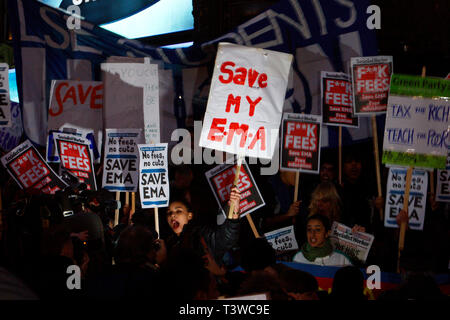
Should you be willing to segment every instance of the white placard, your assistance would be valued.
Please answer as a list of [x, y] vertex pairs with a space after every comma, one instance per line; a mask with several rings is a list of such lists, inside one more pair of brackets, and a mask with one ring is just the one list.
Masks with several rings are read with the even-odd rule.
[[103, 172], [102, 187], [110, 191], [120, 191], [136, 192], [139, 179], [139, 154], [138, 145], [143, 143], [142, 129], [106, 129], [105, 154], [103, 168]]
[[257, 158], [271, 159], [275, 149], [282, 112], [289, 72], [293, 56], [289, 54], [226, 43], [219, 43], [208, 101], [199, 146]]
[[167, 151], [168, 143], [163, 143], [161, 144], [148, 144], [138, 145], [140, 158], [139, 175], [139, 187], [141, 203], [142, 208], [168, 207], [170, 192], [169, 186], [168, 163]]
[[347, 226], [334, 221], [331, 230], [330, 239], [334, 249], [342, 252], [351, 258], [351, 260], [357, 260], [363, 263], [367, 260], [367, 257], [373, 243], [374, 236], [370, 234], [362, 232], [357, 232], [353, 233], [351, 228]]
[[450, 202], [450, 151], [447, 157], [446, 170], [437, 170], [437, 175], [436, 196], [436, 201], [445, 202]]
[[[409, 228], [416, 230], [423, 230], [427, 197], [428, 177], [428, 172], [424, 170], [413, 170], [410, 190], [408, 211], [409, 219]], [[399, 228], [395, 218], [403, 207], [403, 201], [405, 189], [406, 175], [407, 169], [398, 167], [390, 167], [387, 185], [387, 196], [385, 210], [385, 227]]]
[[266, 233], [264, 235], [267, 241], [269, 242], [276, 252], [281, 252], [293, 250], [298, 250], [298, 244], [295, 235], [293, 226], [289, 226], [283, 228]]

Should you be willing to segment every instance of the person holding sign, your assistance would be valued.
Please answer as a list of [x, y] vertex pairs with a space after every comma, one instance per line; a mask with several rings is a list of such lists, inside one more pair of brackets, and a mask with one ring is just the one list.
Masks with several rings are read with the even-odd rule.
[[234, 211], [231, 219], [226, 219], [224, 223], [214, 228], [204, 225], [197, 225], [194, 220], [194, 214], [190, 208], [190, 205], [183, 199], [176, 199], [171, 201], [167, 211], [167, 221], [173, 233], [166, 241], [169, 254], [178, 248], [189, 247], [193, 249], [203, 257], [210, 252], [215, 261], [212, 261], [209, 256], [210, 268], [214, 262], [221, 263], [224, 254], [236, 244], [239, 236], [239, 216], [240, 212], [239, 205], [241, 196], [237, 187], [233, 187], [228, 205], [234, 204]]
[[330, 230], [330, 223], [328, 218], [320, 214], [316, 214], [308, 217], [306, 225], [307, 241], [302, 247], [300, 251], [292, 258], [294, 262], [327, 266], [340, 266], [351, 265], [350, 260], [343, 254], [334, 250], [329, 239]]

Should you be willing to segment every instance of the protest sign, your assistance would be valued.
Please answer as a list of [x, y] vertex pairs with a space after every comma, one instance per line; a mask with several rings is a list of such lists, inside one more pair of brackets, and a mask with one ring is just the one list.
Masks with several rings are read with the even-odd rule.
[[199, 145], [204, 147], [247, 156], [259, 158], [271, 159], [273, 154], [278, 137], [278, 133], [289, 72], [293, 56], [288, 54], [256, 48], [241, 46], [228, 43], [219, 43], [212, 80]]
[[138, 157], [139, 154], [137, 145], [144, 142], [141, 129], [106, 129], [105, 131], [106, 137], [102, 187], [110, 191], [127, 191], [136, 192], [139, 179], [138, 164], [139, 166]]
[[334, 249], [340, 251], [349, 257], [353, 261], [357, 261], [363, 263], [367, 260], [367, 257], [372, 245], [374, 238], [374, 236], [370, 234], [362, 232], [357, 232], [353, 233], [351, 228], [338, 222], [334, 221], [331, 230], [330, 239]]
[[[205, 175], [222, 212], [226, 215], [225, 211], [230, 198], [231, 190], [237, 169], [237, 164], [229, 164], [225, 163], [214, 168], [206, 172]], [[265, 205], [264, 201], [254, 180], [248, 165], [243, 161], [239, 174], [239, 178], [236, 184], [240, 192], [241, 197], [240, 204], [240, 217], [242, 217]]]
[[285, 251], [298, 250], [298, 244], [295, 235], [293, 226], [289, 226], [283, 228], [266, 233], [264, 235], [266, 239], [277, 253], [280, 253]]
[[[408, 204], [409, 226], [411, 229], [418, 230], [422, 230], [424, 221], [427, 197], [428, 177], [427, 171], [415, 169], [412, 173]], [[388, 227], [398, 228], [396, 217], [403, 208], [405, 189], [406, 176], [407, 170], [404, 168], [390, 167], [387, 185], [387, 196], [385, 210], [385, 218], [384, 225]]]
[[32, 189], [47, 194], [54, 194], [58, 191], [64, 189], [68, 185], [60, 179], [44, 160], [36, 149], [29, 140], [28, 140], [15, 148], [1, 159], [2, 163], [10, 174], [22, 189]]
[[169, 203], [169, 189], [168, 162], [167, 152], [168, 144], [166, 143], [149, 145], [149, 144], [138, 145], [140, 158], [139, 173], [139, 187], [141, 203], [142, 208], [150, 208], [167, 207]]
[[392, 56], [373, 56], [371, 57], [355, 57], [351, 58], [351, 68], [353, 92], [354, 115], [366, 115], [380, 113], [384, 113], [386, 110], [389, 93], [390, 80], [393, 69], [393, 61]]
[[446, 202], [450, 202], [450, 152], [449, 152], [447, 157], [446, 170], [437, 170], [437, 178], [436, 197], [436, 201]]
[[23, 133], [22, 114], [20, 106], [18, 103], [11, 102], [11, 109], [10, 107], [11, 115], [11, 127], [0, 127], [0, 149], [5, 151], [9, 151], [16, 147], [19, 143], [21, 139]]
[[293, 171], [298, 171], [312, 173], [319, 173], [320, 156], [321, 120], [321, 116], [300, 114], [284, 114], [282, 124], [282, 147], [280, 148], [281, 154], [281, 169]]
[[156, 64], [143, 63], [102, 63], [101, 68], [103, 72], [103, 78], [105, 89], [104, 109], [105, 127], [110, 128], [144, 128], [145, 143], [150, 144], [160, 143], [160, 127], [159, 94], [158, 67]]
[[449, 124], [450, 102], [446, 97], [450, 97], [450, 81], [440, 79], [394, 74], [392, 76], [384, 136], [382, 162], [391, 165], [407, 166], [427, 168], [445, 169], [447, 154], [450, 143], [450, 128]]
[[11, 125], [10, 99], [9, 88], [9, 76], [8, 74], [9, 68], [8, 64], [4, 63], [0, 63], [0, 127], [10, 127]]
[[68, 128], [77, 132], [86, 131], [93, 131], [96, 144], [100, 150], [102, 149], [103, 111], [103, 83], [98, 81], [53, 80], [50, 93], [50, 105], [48, 113], [48, 123], [47, 134], [52, 130], [63, 131], [63, 129]]
[[322, 120], [324, 125], [351, 127], [359, 127], [359, 119], [357, 116], [353, 117], [353, 101], [352, 86], [349, 74], [344, 73], [321, 71], [321, 91], [322, 113]]
[[58, 130], [50, 130], [48, 134], [47, 140], [46, 151], [46, 161], [50, 163], [59, 163], [60, 161], [57, 148], [56, 149], [54, 135], [56, 133], [62, 133], [76, 136], [77, 137], [83, 137], [89, 141], [89, 148], [91, 151], [94, 159], [97, 159], [100, 163], [100, 153], [95, 141], [94, 135], [93, 131], [89, 130], [64, 127], [62, 131]]
[[92, 155], [89, 146], [89, 140], [70, 134], [58, 133], [54, 133], [54, 139], [60, 159], [60, 174], [63, 167], [64, 168], [77, 177], [80, 183], [86, 184], [88, 190], [97, 191], [95, 173], [92, 161]]

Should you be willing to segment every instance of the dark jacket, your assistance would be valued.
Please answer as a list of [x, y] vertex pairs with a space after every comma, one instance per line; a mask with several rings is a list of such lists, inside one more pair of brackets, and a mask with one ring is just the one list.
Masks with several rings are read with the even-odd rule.
[[239, 219], [226, 219], [222, 225], [212, 226], [202, 225], [198, 225], [194, 223], [189, 223], [185, 225], [182, 232], [179, 236], [173, 234], [166, 240], [167, 249], [169, 254], [178, 248], [191, 248], [201, 256], [204, 256], [206, 253], [202, 244], [202, 238], [203, 238], [211, 253], [218, 264], [222, 264], [222, 259], [225, 253], [238, 243], [240, 223]]

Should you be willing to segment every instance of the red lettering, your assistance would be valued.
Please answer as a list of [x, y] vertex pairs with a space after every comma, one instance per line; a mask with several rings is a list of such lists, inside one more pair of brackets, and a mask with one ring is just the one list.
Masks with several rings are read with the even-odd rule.
[[65, 103], [68, 99], [72, 99], [74, 104], [76, 105], [77, 103], [76, 92], [75, 87], [70, 87], [67, 91], [62, 102]]
[[84, 104], [92, 88], [92, 86], [89, 86], [85, 94], [84, 94], [83, 90], [83, 86], [80, 84], [78, 84], [78, 91], [80, 102], [80, 104]]
[[219, 127], [219, 125], [225, 125], [228, 119], [224, 118], [214, 118], [211, 125], [210, 131], [209, 131], [207, 139], [212, 141], [216, 141], [221, 142], [223, 138], [224, 127]]
[[241, 67], [236, 69], [236, 74], [233, 79], [233, 82], [238, 85], [243, 85], [245, 84], [245, 80], [247, 75], [247, 72], [246, 68]]
[[253, 87], [253, 85], [255, 82], [259, 74], [256, 70], [250, 69], [249, 70], [249, 74], [248, 83], [250, 87]]
[[263, 99], [260, 97], [259, 97], [254, 101], [252, 101], [250, 97], [246, 96], [247, 101], [249, 102], [250, 106], [249, 116], [253, 116], [254, 114], [256, 105]]
[[50, 108], [49, 113], [49, 115], [53, 116], [57, 116], [61, 114], [63, 111], [63, 107], [61, 99], [61, 91], [62, 87], [68, 86], [68, 84], [67, 82], [63, 82], [58, 85], [55, 90], [55, 95], [58, 107], [59, 107], [58, 110], [54, 111]]
[[[93, 109], [101, 109], [103, 105], [102, 102], [103, 96], [102, 92], [100, 93], [97, 92], [104, 90], [103, 89], [103, 84], [99, 84], [93, 88], [91, 95], [90, 104], [90, 108]], [[96, 103], [97, 99], [100, 99], [101, 103]]]
[[230, 112], [231, 106], [232, 105], [236, 106], [235, 107], [234, 112], [237, 113], [239, 112], [241, 97], [241, 96], [234, 97], [233, 94], [229, 94], [228, 97], [226, 108], [226, 112]]
[[264, 88], [267, 87], [267, 78], [268, 80], [267, 74], [263, 73], [264, 74], [261, 74], [258, 80], [258, 84], [260, 88]]
[[230, 123], [229, 129], [229, 133], [227, 139], [227, 144], [230, 145], [233, 139], [234, 135], [234, 133], [241, 135], [240, 146], [240, 147], [244, 147], [247, 137], [248, 130], [249, 126], [243, 123], [240, 127], [238, 123], [232, 122], [234, 123]]
[[253, 149], [255, 145], [258, 140], [261, 140], [261, 149], [263, 152], [266, 148], [266, 138], [265, 129], [264, 127], [260, 127], [257, 132], [253, 140], [250, 144], [248, 148], [251, 149]]
[[220, 70], [221, 72], [229, 75], [229, 76], [226, 80], [221, 74], [219, 77], [219, 81], [225, 84], [230, 83], [233, 79], [233, 71], [226, 68], [229, 66], [234, 67], [235, 65], [236, 64], [230, 61], [225, 61], [221, 66]]

